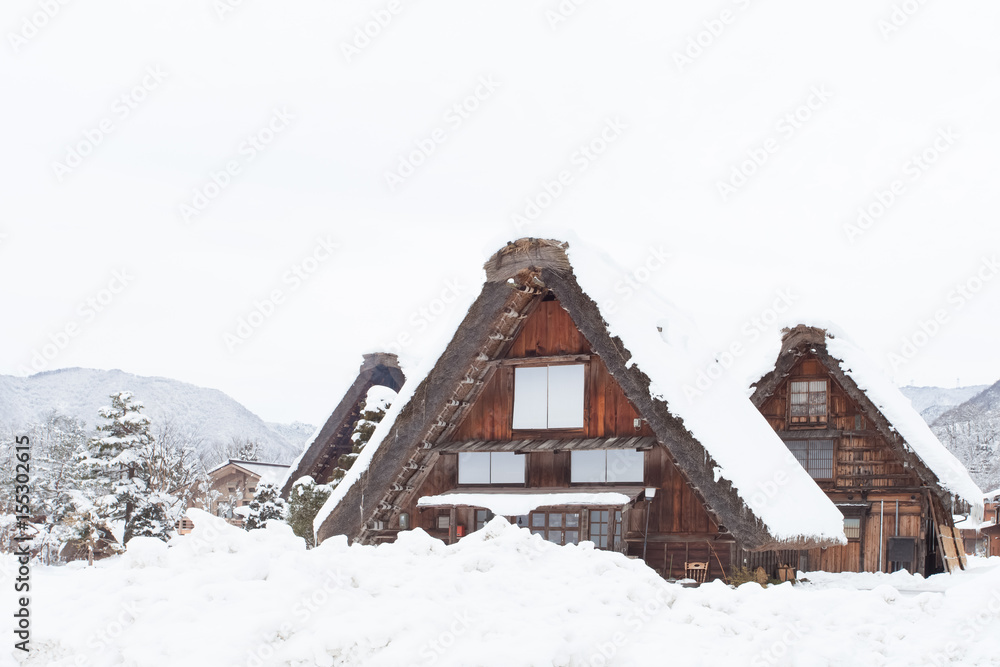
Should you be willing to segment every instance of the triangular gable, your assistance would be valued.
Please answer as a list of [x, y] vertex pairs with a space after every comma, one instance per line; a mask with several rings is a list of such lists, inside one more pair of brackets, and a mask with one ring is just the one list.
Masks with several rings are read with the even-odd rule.
[[[936, 438], [902, 394], [884, 378], [842, 334], [832, 335], [825, 329], [801, 325], [785, 330], [781, 350], [774, 369], [754, 383], [751, 400], [759, 407], [764, 407], [770, 398], [796, 371], [806, 358], [813, 358], [838, 384], [863, 413], [866, 423], [881, 434], [899, 461], [925, 485], [933, 491], [949, 517], [953, 508], [958, 511], [982, 512], [981, 493], [961, 464]], [[835, 353], [830, 349], [835, 338], [841, 344]], [[892, 404], [892, 418], [886, 413], [885, 406]], [[859, 387], [859, 381], [867, 384]], [[849, 361], [839, 357], [850, 357]]]
[[515, 367], [523, 361], [538, 357], [563, 359], [567, 364], [575, 360], [588, 365], [588, 397], [583, 432], [578, 435], [582, 438], [605, 438], [631, 436], [653, 436], [652, 430], [645, 423], [637, 430], [633, 421], [641, 416], [630, 402], [599, 356], [592, 354], [593, 350], [569, 314], [553, 294], [548, 291], [523, 321], [505, 355], [498, 361], [499, 365], [465, 415], [452, 437], [456, 440], [487, 440], [506, 441], [514, 438], [510, 421], [512, 387]]
[[[571, 269], [563, 243], [524, 239], [500, 251], [486, 264], [487, 280], [448, 347], [423, 379], [400, 399], [401, 404], [380, 426], [368, 447], [317, 516], [316, 527], [320, 538], [341, 533], [363, 542], [373, 537], [393, 511], [404, 504], [429, 475], [442, 444], [450, 441], [498, 368], [496, 361], [507, 355], [528, 319], [551, 290], [624, 393], [691, 485], [730, 532], [748, 549], [824, 546], [844, 542], [841, 515], [803, 472], [790, 469], [782, 480], [784, 496], [799, 494], [809, 513], [795, 513], [801, 530], [773, 530], [750, 505], [767, 506], [769, 502], [752, 503], [749, 483], [741, 492], [720, 472], [739, 469], [738, 465], [721, 466], [651, 389], [649, 376], [629, 361], [630, 355], [621, 339], [612, 337], [594, 301], [584, 294]], [[782, 444], [743, 397], [752, 432], [743, 437], [761, 440], [761, 458], [779, 457]], [[745, 447], [745, 442], [726, 442], [731, 464], [733, 452]], [[770, 516], [779, 518], [787, 512], [774, 506], [767, 508]]]
[[281, 496], [287, 498], [293, 484], [303, 476], [311, 476], [318, 482], [323, 482], [341, 456], [352, 450], [351, 436], [360, 416], [361, 405], [372, 386], [384, 386], [398, 392], [406, 379], [395, 355], [388, 353], [365, 354], [357, 376], [323, 426], [316, 432], [303, 452], [292, 464], [282, 484]]

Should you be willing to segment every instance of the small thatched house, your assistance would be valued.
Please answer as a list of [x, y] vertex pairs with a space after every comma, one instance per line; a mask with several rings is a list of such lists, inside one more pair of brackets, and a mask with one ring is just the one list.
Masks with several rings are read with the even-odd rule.
[[831, 334], [825, 329], [801, 325], [785, 330], [776, 366], [753, 385], [752, 401], [818, 485], [844, 514], [848, 545], [801, 552], [799, 569], [832, 571], [891, 571], [902, 569], [926, 574], [965, 567], [965, 556], [959, 532], [955, 528], [952, 515], [969, 513], [978, 520], [983, 512], [982, 495], [962, 464], [940, 443], [910, 403], [868, 358], [841, 334]]
[[614, 284], [622, 273], [606, 273], [587, 251], [549, 240], [522, 239], [500, 250], [485, 264], [486, 282], [451, 341], [428, 373], [409, 378], [371, 441], [315, 519], [319, 539], [340, 534], [365, 543], [393, 540], [399, 531], [418, 527], [449, 542], [481, 527], [492, 515], [501, 515], [558, 544], [586, 541], [641, 557], [666, 576], [684, 576], [686, 563], [709, 563], [711, 576], [720, 576], [754, 552], [827, 547], [844, 543], [843, 517], [797, 463], [743, 393], [720, 382], [711, 404], [685, 398], [682, 382], [693, 372], [683, 325], [648, 289], [604, 313], [580, 285]]
[[357, 376], [327, 420], [310, 441], [303, 453], [292, 464], [287, 476], [282, 483], [281, 496], [287, 499], [294, 482], [305, 476], [309, 476], [319, 483], [327, 483], [341, 456], [351, 452], [353, 443], [351, 437], [358, 422], [369, 390], [380, 385], [398, 393], [405, 380], [405, 376], [399, 366], [396, 355], [387, 353], [365, 354]]

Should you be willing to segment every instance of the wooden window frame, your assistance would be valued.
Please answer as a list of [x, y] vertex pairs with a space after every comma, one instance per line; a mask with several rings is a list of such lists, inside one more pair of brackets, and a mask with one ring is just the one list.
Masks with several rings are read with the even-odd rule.
[[[595, 544], [595, 549], [618, 552], [624, 544], [624, 510], [619, 507], [586, 507], [585, 511], [587, 516], [587, 539]], [[594, 525], [608, 525], [608, 530], [607, 534], [608, 544], [603, 547], [593, 539], [593, 529]], [[592, 516], [592, 512], [608, 512], [609, 519], [607, 523], [600, 521], [595, 523]]]
[[[838, 439], [833, 437], [800, 437], [783, 440], [790, 453], [815, 482], [820, 483], [835, 484], [837, 472], [837, 463]], [[815, 477], [810, 470], [808, 454], [809, 454], [809, 443], [816, 441], [827, 441], [831, 442], [831, 454], [830, 477]], [[790, 446], [792, 443], [799, 444], [805, 444], [807, 461], [804, 465], [795, 455]]]
[[523, 358], [503, 360], [500, 365], [516, 368], [530, 368], [575, 365], [583, 365], [583, 404], [582, 427], [576, 428], [517, 429], [513, 427], [514, 412], [513, 408], [516, 389], [516, 373], [512, 374], [511, 383], [510, 412], [509, 421], [513, 439], [555, 439], [585, 436], [588, 430], [591, 363], [591, 355], [562, 355], [560, 356]]
[[[584, 534], [585, 508], [577, 507], [559, 507], [547, 510], [534, 510], [528, 513], [527, 527], [532, 534], [539, 534], [535, 531], [544, 531], [542, 538], [548, 541], [548, 533], [558, 531], [562, 533], [562, 539], [558, 546], [565, 546], [574, 542], [567, 543], [565, 533], [575, 531], [577, 535], [576, 545], [585, 539]], [[577, 526], [567, 527], [565, 520], [567, 514], [577, 514]], [[549, 517], [557, 514], [563, 516], [560, 526], [550, 526]], [[538, 515], [545, 515], [545, 526], [536, 526], [533, 518]], [[587, 533], [589, 537], [589, 527]]]
[[[491, 510], [484, 508], [474, 508], [472, 516], [473, 524], [473, 532], [477, 531], [485, 527], [485, 525], [495, 517], [495, 515]], [[484, 512], [485, 519], [480, 526], [479, 514]]]
[[613, 487], [625, 485], [630, 485], [632, 486], [645, 484], [646, 476], [646, 450], [642, 449], [635, 449], [636, 453], [642, 457], [643, 466], [642, 473], [642, 479], [637, 481], [608, 481], [607, 477], [608, 467], [608, 455], [613, 452], [624, 451], [619, 449], [604, 449], [600, 450], [574, 450], [577, 451], [599, 451], [605, 453], [605, 477], [604, 481], [595, 481], [573, 482], [573, 465], [572, 458], [573, 450], [570, 451], [569, 462], [569, 471], [570, 487], [583, 486], [581, 487], [594, 486], [606, 486]]
[[[830, 397], [831, 385], [829, 377], [823, 376], [797, 376], [789, 378], [787, 391], [788, 395], [786, 414], [787, 424], [789, 429], [827, 429], [830, 422]], [[792, 412], [792, 394], [801, 392], [792, 392], [792, 385], [797, 382], [816, 382], [821, 380], [826, 384], [825, 395], [825, 413], [821, 421], [813, 421], [798, 422], [792, 421], [797, 418], [801, 420], [801, 417], [793, 417]], [[807, 391], [806, 395], [808, 396], [813, 392]], [[806, 419], [810, 418], [807, 414]]]
[[[845, 535], [849, 542], [860, 542], [863, 520], [860, 515], [845, 515], [844, 520], [844, 527]], [[857, 522], [857, 535], [855, 536], [848, 534], [848, 521], [853, 522]]]
[[[528, 467], [529, 454], [522, 452], [495, 451], [483, 452], [474, 451], [476, 452], [459, 452], [455, 453], [455, 486], [465, 489], [478, 487], [499, 488], [523, 488], [527, 486], [528, 482], [529, 466]], [[523, 456], [524, 464], [524, 481], [519, 483], [517, 482], [491, 482], [463, 483], [459, 482], [459, 470], [460, 460], [459, 455], [463, 453], [474, 454], [490, 454], [489, 470], [491, 481], [493, 476], [492, 461], [492, 454], [518, 454]]]

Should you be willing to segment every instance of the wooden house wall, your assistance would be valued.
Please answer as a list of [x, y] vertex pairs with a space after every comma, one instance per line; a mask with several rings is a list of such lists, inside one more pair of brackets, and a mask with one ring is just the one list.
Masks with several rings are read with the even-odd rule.
[[[717, 524], [664, 448], [656, 447], [645, 452], [644, 479], [642, 486], [658, 489], [650, 507], [649, 528], [646, 534], [646, 501], [640, 501], [624, 511], [622, 531], [628, 555], [641, 557], [645, 536], [647, 563], [668, 576], [683, 577], [685, 561], [710, 562], [710, 578], [722, 577], [731, 565], [734, 543], [730, 535], [720, 536]], [[510, 361], [568, 355], [591, 355], [589, 344], [557, 301], [542, 301], [525, 322], [504, 358], [449, 439], [453, 440], [512, 440], [527, 437], [512, 430], [514, 367]], [[637, 431], [633, 422], [639, 415], [598, 356], [590, 356], [585, 388], [585, 417], [583, 430], [530, 433], [544, 439], [591, 437], [654, 436], [652, 430], [644, 422]], [[416, 499], [458, 489], [457, 454], [440, 454], [408, 507], [400, 507], [390, 529], [398, 529], [398, 513], [408, 512], [412, 526], [447, 541], [455, 538], [454, 529], [438, 529], [438, 516], [447, 515], [450, 523], [461, 525], [467, 533], [475, 529], [474, 508], [416, 508]], [[571, 489], [571, 452], [565, 451], [528, 452], [525, 486], [492, 486], [491, 490], [516, 492], [522, 488]], [[581, 539], [587, 539], [586, 520], [581, 525]]]
[[[809, 569], [835, 572], [844, 571], [855, 572], [864, 570], [868, 572], [889, 571], [893, 568], [888, 560], [888, 544], [891, 537], [901, 536], [917, 538], [917, 553], [913, 568], [917, 571], [923, 570], [927, 536], [924, 529], [926, 517], [925, 501], [923, 495], [905, 494], [870, 494], [867, 498], [869, 508], [862, 520], [862, 538], [857, 541], [852, 541], [845, 547], [832, 547], [825, 549], [813, 549], [808, 552]], [[899, 500], [899, 527], [896, 531], [896, 504]]]
[[[760, 410], [771, 425], [780, 434], [806, 434], [813, 432], [816, 438], [833, 438], [835, 442], [835, 467], [833, 481], [818, 481], [822, 487], [829, 490], [919, 488], [921, 483], [917, 475], [905, 468], [901, 459], [865, 415], [858, 404], [851, 399], [818, 359], [808, 354], [796, 363], [788, 377], [779, 385], [774, 394], [765, 401]], [[829, 379], [828, 424], [822, 427], [790, 427], [788, 420], [790, 381], [800, 378]]]
[[[917, 558], [913, 569], [923, 573], [928, 549], [933, 549], [933, 535], [928, 536], [925, 527], [929, 511], [928, 500], [919, 477], [903, 465], [902, 459], [878, 431], [859, 405], [849, 397], [843, 388], [816, 356], [807, 354], [798, 361], [786, 378], [759, 409], [776, 431], [786, 440], [810, 434], [819, 439], [834, 439], [834, 476], [832, 480], [816, 480], [834, 502], [852, 504], [869, 503], [862, 521], [862, 538], [845, 546], [811, 550], [802, 553], [803, 558], [797, 566], [811, 570], [838, 571], [887, 571], [892, 566], [887, 561], [889, 538], [897, 535], [917, 538]], [[790, 381], [800, 379], [829, 379], [828, 424], [818, 427], [791, 427], [788, 422]], [[896, 530], [896, 500], [899, 500], [899, 530]], [[879, 514], [883, 500], [885, 509], [883, 528]]]
[[[584, 428], [580, 430], [553, 432], [546, 437], [559, 438], [635, 436], [653, 436], [653, 431], [644, 422], [638, 430], [634, 427], [634, 419], [640, 417], [598, 356], [590, 359], [585, 386], [585, 409]], [[590, 353], [590, 347], [569, 316], [557, 301], [545, 301], [528, 317], [521, 331], [513, 342], [506, 359], [516, 359]], [[500, 366], [494, 373], [452, 437], [454, 441], [471, 440], [507, 440], [516, 439], [511, 427], [513, 414], [514, 370], [513, 366]]]
[[[253, 499], [254, 493], [249, 490], [256, 487], [260, 477], [251, 475], [230, 467], [219, 470], [211, 476], [209, 490], [220, 492], [219, 498], [212, 502], [208, 511], [213, 514], [217, 513], [219, 506], [228, 503], [231, 497], [236, 497], [239, 506], [248, 505]], [[189, 499], [187, 507], [200, 507], [206, 494], [196, 486], [195, 492]], [[229, 488], [235, 489], [231, 494]]]

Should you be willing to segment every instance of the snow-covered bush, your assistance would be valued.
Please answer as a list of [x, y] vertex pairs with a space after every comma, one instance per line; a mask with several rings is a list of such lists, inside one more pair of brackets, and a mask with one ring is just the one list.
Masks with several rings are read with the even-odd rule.
[[258, 485], [253, 499], [248, 506], [248, 510], [245, 527], [248, 531], [265, 527], [267, 521], [274, 519], [285, 521], [287, 509], [285, 501], [280, 496], [280, 490], [277, 485], [269, 482], [263, 482]]
[[315, 546], [313, 525], [313, 521], [318, 512], [332, 492], [331, 486], [317, 484], [311, 476], [304, 476], [295, 482], [289, 494], [288, 511], [288, 522], [296, 535], [305, 539], [309, 546]]

